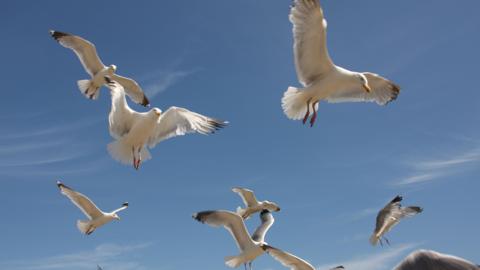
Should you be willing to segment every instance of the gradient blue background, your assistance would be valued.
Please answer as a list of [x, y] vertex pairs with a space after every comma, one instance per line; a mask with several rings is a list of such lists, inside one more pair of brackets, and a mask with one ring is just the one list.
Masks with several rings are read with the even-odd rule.
[[[191, 0], [183, 1], [4, 1], [0, 10], [2, 95], [0, 118], [3, 126], [0, 136], [0, 232], [0, 269], [95, 269], [97, 262], [106, 269], [227, 269], [223, 262], [224, 256], [239, 253], [226, 230], [210, 228], [191, 219], [192, 212], [210, 209], [235, 209], [242, 201], [229, 189], [237, 185], [255, 190], [258, 198], [276, 201], [283, 208], [266, 238], [269, 244], [296, 254], [322, 269], [330, 265], [344, 264], [348, 269], [390, 269], [410, 251], [423, 248], [454, 254], [479, 263], [479, 219], [480, 109], [479, 74], [480, 20], [478, 16], [480, 2], [475, 0], [447, 1], [326, 0], [321, 2], [328, 22], [328, 47], [335, 64], [354, 70], [377, 72], [398, 83], [403, 88], [398, 100], [385, 107], [365, 103], [320, 104], [316, 127], [310, 128], [284, 117], [280, 104], [281, 96], [289, 85], [299, 86], [293, 66], [291, 25], [288, 19], [290, 0]], [[105, 146], [112, 140], [108, 132], [109, 93], [103, 89], [98, 101], [86, 100], [77, 89], [76, 80], [88, 78], [73, 52], [60, 46], [48, 34], [49, 29], [75, 33], [95, 43], [104, 64], [117, 64], [119, 74], [135, 78], [151, 96], [151, 103], [164, 110], [173, 105], [230, 121], [229, 127], [212, 136], [191, 135], [166, 141], [152, 150], [153, 159], [145, 163], [138, 172], [109, 158]], [[60, 180], [90, 197], [106, 212], [129, 200], [130, 208], [120, 214], [122, 219], [99, 229], [89, 237], [80, 234], [74, 223], [84, 216], [58, 190], [54, 182]], [[401, 223], [388, 236], [392, 247], [371, 247], [368, 242], [377, 210], [397, 194], [403, 194], [405, 205], [416, 204], [424, 206], [424, 213]], [[254, 269], [286, 269], [267, 255], [255, 260]], [[258, 223], [256, 215], [247, 222], [252, 231]], [[131, 103], [133, 109], [144, 111], [142, 107]]]

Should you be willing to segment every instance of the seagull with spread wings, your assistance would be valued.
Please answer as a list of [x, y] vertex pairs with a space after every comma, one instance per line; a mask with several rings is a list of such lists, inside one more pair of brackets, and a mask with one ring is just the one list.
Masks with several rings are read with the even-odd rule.
[[99, 227], [114, 220], [121, 220], [117, 213], [127, 208], [128, 204], [127, 202], [123, 203], [121, 207], [111, 212], [104, 212], [97, 207], [89, 198], [82, 194], [68, 187], [59, 181], [57, 181], [57, 185], [59, 188], [62, 194], [68, 197], [88, 218], [88, 220], [78, 220], [77, 225], [78, 229], [84, 234], [89, 235], [95, 231]]
[[380, 240], [380, 244], [383, 245], [382, 238], [389, 244], [389, 240], [383, 236], [384, 234], [391, 230], [394, 226], [400, 222], [400, 220], [406, 217], [411, 217], [423, 211], [422, 207], [414, 206], [402, 207], [400, 203], [403, 199], [401, 196], [397, 195], [394, 199], [389, 202], [384, 208], [380, 210], [377, 216], [375, 229], [370, 239], [370, 243], [375, 246]]
[[109, 128], [111, 136], [116, 140], [109, 144], [107, 148], [111, 156], [116, 160], [125, 164], [133, 163], [133, 167], [138, 170], [141, 162], [152, 158], [146, 147], [152, 148], [157, 144], [167, 139], [195, 132], [206, 135], [212, 133], [226, 126], [228, 122], [218, 120], [178, 107], [171, 107], [163, 113], [159, 108], [154, 108], [147, 112], [137, 112], [131, 109], [128, 105], [125, 98], [125, 93], [122, 85], [108, 77], [105, 77], [112, 96], [112, 105], [109, 117]]
[[250, 236], [245, 225], [242, 217], [236, 213], [225, 210], [217, 210], [215, 211], [206, 211], [194, 213], [192, 217], [198, 221], [215, 227], [222, 226], [230, 232], [234, 239], [241, 253], [236, 256], [229, 256], [225, 257], [225, 263], [230, 267], [235, 268], [243, 264], [246, 268], [247, 262], [249, 265], [249, 269], [252, 269], [251, 265], [253, 260], [264, 253], [265, 237], [266, 233], [272, 225], [274, 221], [272, 214], [265, 210], [260, 215], [262, 222], [252, 235]]
[[280, 207], [276, 203], [265, 200], [260, 202], [257, 200], [253, 191], [245, 188], [236, 187], [231, 190], [238, 194], [242, 199], [246, 207], [246, 208], [237, 207], [237, 213], [245, 219], [249, 218], [251, 214], [264, 210], [269, 210], [267, 211], [273, 212], [280, 211]]
[[322, 9], [318, 0], [294, 0], [289, 17], [293, 27], [294, 49], [294, 57], [297, 75], [300, 82], [304, 88], [289, 87], [284, 94], [282, 100], [282, 108], [287, 117], [294, 120], [303, 119], [304, 125], [311, 115], [310, 125], [313, 126], [317, 117], [318, 104], [322, 99], [333, 103], [342, 102], [375, 102], [380, 105], [384, 105], [396, 99], [400, 90], [399, 86], [388, 80], [376, 74], [368, 72], [355, 72], [335, 65], [329, 55], [326, 43], [326, 33], [327, 23], [324, 18]]
[[51, 36], [63, 46], [72, 50], [77, 55], [85, 70], [91, 77], [91, 79], [79, 80], [77, 84], [81, 92], [87, 97], [91, 99], [97, 99], [99, 95], [99, 90], [106, 82], [104, 78], [108, 75], [114, 80], [119, 82], [124, 87], [126, 92], [135, 102], [145, 106], [149, 106], [149, 101], [138, 83], [132, 79], [115, 74], [117, 68], [115, 65], [105, 66], [100, 59], [97, 53], [95, 45], [88, 41], [78, 36], [58, 31], [50, 30]]

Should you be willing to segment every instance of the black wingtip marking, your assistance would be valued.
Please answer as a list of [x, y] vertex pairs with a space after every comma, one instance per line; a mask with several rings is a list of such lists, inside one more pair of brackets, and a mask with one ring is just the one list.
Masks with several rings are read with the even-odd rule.
[[53, 30], [49, 30], [50, 35], [56, 40], [58, 41], [61, 38], [65, 36], [70, 36], [70, 34], [63, 32]]
[[227, 121], [225, 121], [214, 119], [210, 120], [208, 122], [209, 125], [213, 126], [213, 131], [212, 129], [211, 133], [215, 133], [215, 131], [219, 130], [227, 126], [230, 123]]
[[417, 212], [418, 213], [419, 213], [423, 212], [423, 208], [422, 207], [413, 206], [409, 207], [409, 208]]
[[122, 206], [124, 206], [128, 207], [129, 205], [129, 203], [127, 202], [123, 203]]
[[398, 195], [390, 202], [393, 203], [399, 202], [403, 200], [403, 197], [399, 195]]
[[207, 216], [215, 212], [216, 211], [210, 210], [206, 211], [204, 211], [195, 213], [192, 215], [192, 219], [193, 218], [199, 222], [204, 223]]
[[265, 209], [261, 211], [260, 214], [261, 216], [265, 214], [270, 213], [270, 211]]
[[150, 102], [148, 98], [147, 98], [144, 94], [143, 99], [141, 103], [142, 106], [146, 107], [150, 107]]
[[56, 183], [59, 188], [64, 187], [65, 187], [63, 183], [61, 181], [57, 181]]

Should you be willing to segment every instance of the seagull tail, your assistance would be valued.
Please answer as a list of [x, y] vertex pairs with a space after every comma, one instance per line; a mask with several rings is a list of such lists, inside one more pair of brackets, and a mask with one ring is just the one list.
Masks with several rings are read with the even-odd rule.
[[122, 139], [115, 141], [107, 145], [107, 149], [112, 158], [124, 164], [131, 164], [133, 159], [132, 147], [128, 144], [124, 143]]
[[90, 221], [86, 220], [77, 220], [77, 227], [83, 234], [87, 234], [90, 227]]
[[87, 79], [83, 79], [85, 80], [81, 80], [77, 81], [77, 83], [78, 87], [82, 94], [86, 96], [87, 98], [96, 100], [99, 96], [99, 87], [95, 87], [92, 83], [92, 81]]
[[369, 240], [371, 244], [372, 245], [374, 246], [378, 243], [379, 239], [375, 234], [372, 234], [372, 235]]
[[282, 101], [282, 107], [284, 112], [289, 119], [296, 120], [302, 119], [305, 115], [307, 111], [307, 100], [308, 96], [306, 94], [307, 92], [294, 87], [288, 87], [283, 96]]
[[246, 263], [245, 262], [242, 256], [226, 256], [225, 259], [225, 264], [230, 267], [232, 268], [236, 268], [242, 264], [242, 263]]

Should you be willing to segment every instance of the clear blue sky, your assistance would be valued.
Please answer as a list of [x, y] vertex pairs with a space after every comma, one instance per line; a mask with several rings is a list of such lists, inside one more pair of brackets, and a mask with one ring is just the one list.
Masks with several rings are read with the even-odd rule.
[[[329, 24], [328, 45], [334, 63], [354, 70], [378, 72], [401, 85], [402, 91], [397, 101], [385, 107], [369, 104], [320, 104], [316, 127], [308, 128], [283, 116], [280, 104], [281, 96], [289, 85], [299, 86], [293, 66], [291, 25], [288, 19], [290, 0], [190, 0], [180, 1], [6, 1], [0, 10], [2, 95], [0, 114], [3, 128], [0, 137], [0, 210], [1, 214], [0, 269], [95, 269], [97, 262], [106, 269], [131, 270], [227, 269], [223, 262], [224, 256], [238, 254], [237, 249], [227, 231], [200, 224], [191, 219], [192, 212], [210, 209], [235, 209], [242, 202], [229, 188], [240, 186], [254, 189], [259, 199], [275, 200], [283, 208], [266, 238], [269, 244], [294, 253], [322, 269], [332, 264], [343, 264], [353, 270], [389, 269], [411, 250], [425, 248], [457, 255], [479, 263], [480, 220], [478, 203], [480, 151], [480, 94], [478, 85], [480, 36], [479, 0], [446, 1], [324, 0], [323, 7]], [[98, 101], [86, 100], [77, 89], [76, 80], [88, 78], [75, 55], [55, 42], [48, 34], [49, 29], [75, 33], [95, 43], [104, 64], [117, 64], [119, 74], [135, 78], [150, 95], [152, 104], [163, 109], [176, 105], [230, 121], [229, 127], [212, 136], [191, 135], [166, 141], [152, 150], [153, 159], [145, 163], [139, 172], [109, 158], [105, 145], [111, 141], [108, 131], [109, 94], [104, 89]], [[121, 213], [122, 220], [101, 228], [89, 237], [80, 234], [74, 223], [84, 216], [58, 190], [54, 182], [60, 180], [91, 197], [104, 211], [115, 209], [124, 201], [130, 201], [130, 208]], [[402, 194], [406, 203], [424, 206], [425, 212], [400, 224], [388, 235], [392, 247], [371, 247], [367, 240], [374, 226], [375, 212], [397, 194]], [[257, 270], [286, 269], [268, 256], [263, 256], [253, 264]], [[247, 223], [252, 230], [259, 221], [255, 216]]]

